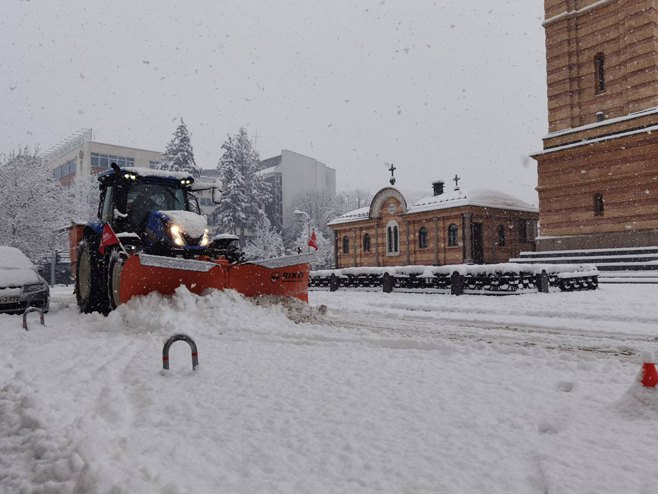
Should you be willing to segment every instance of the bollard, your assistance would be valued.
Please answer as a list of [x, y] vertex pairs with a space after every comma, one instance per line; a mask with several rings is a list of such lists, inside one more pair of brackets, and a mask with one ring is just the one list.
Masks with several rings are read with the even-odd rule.
[[338, 278], [335, 273], [331, 273], [330, 277], [329, 282], [330, 291], [333, 292], [338, 290], [339, 286], [340, 283]]
[[394, 283], [395, 281], [393, 277], [388, 273], [387, 272], [383, 274], [382, 279], [382, 288], [384, 293], [391, 293], [393, 290]]
[[177, 341], [181, 340], [187, 342], [191, 348], [192, 362], [193, 370], [197, 370], [198, 364], [198, 353], [196, 343], [188, 336], [184, 334], [176, 334], [168, 339], [165, 343], [163, 349], [163, 354], [162, 358], [163, 362], [163, 370], [169, 370], [169, 350], [172, 344]]
[[464, 286], [464, 280], [463, 276], [456, 271], [455, 270], [452, 274], [450, 279], [451, 283], [451, 295], [459, 295], [463, 294]]
[[42, 309], [35, 307], [29, 307], [24, 311], [23, 316], [23, 327], [27, 332], [28, 330], [27, 319], [27, 314], [33, 312], [38, 311], [40, 314], [40, 322], [42, 326], [46, 326], [45, 325], [44, 311]]
[[548, 274], [546, 270], [542, 270], [542, 272], [536, 275], [536, 283], [538, 290], [538, 292], [543, 293], [549, 293], [549, 278]]

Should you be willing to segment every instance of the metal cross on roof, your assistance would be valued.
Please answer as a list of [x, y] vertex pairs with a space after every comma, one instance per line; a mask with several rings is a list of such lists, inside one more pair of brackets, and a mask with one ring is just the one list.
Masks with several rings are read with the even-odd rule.
[[455, 191], [459, 191], [460, 189], [458, 183], [461, 178], [456, 174], [454, 178], [453, 179], [455, 182]]
[[389, 170], [391, 173], [391, 177], [389, 181], [390, 181], [391, 185], [394, 185], [396, 180], [394, 176], [394, 172], [397, 168], [395, 167], [393, 163], [391, 163]]

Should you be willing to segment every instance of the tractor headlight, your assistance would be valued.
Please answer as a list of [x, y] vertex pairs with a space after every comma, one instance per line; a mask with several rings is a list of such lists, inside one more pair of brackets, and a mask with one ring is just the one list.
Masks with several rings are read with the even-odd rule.
[[209, 244], [209, 240], [208, 229], [206, 228], [205, 230], [202, 238], [199, 245], [203, 247], [205, 247]]
[[184, 246], [185, 244], [181, 230], [179, 226], [174, 224], [173, 223], [170, 227], [169, 231], [172, 239], [174, 243], [175, 244], [179, 246]]

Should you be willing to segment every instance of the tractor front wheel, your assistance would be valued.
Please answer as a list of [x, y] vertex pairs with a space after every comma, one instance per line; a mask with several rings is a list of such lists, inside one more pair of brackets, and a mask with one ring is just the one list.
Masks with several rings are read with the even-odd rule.
[[110, 256], [108, 271], [108, 298], [111, 311], [115, 309], [120, 305], [120, 287], [121, 271], [127, 257], [114, 250]]

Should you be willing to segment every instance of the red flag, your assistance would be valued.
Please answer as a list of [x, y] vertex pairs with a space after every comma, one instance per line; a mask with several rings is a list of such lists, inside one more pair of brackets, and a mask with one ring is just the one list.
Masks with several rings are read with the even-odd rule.
[[313, 228], [309, 241], [308, 242], [308, 246], [311, 247], [315, 248], [316, 252], [318, 249], [316, 232]]
[[114, 232], [111, 226], [107, 223], [106, 223], [103, 228], [101, 240], [99, 248], [99, 251], [103, 256], [105, 252], [105, 247], [121, 244], [118, 238]]

